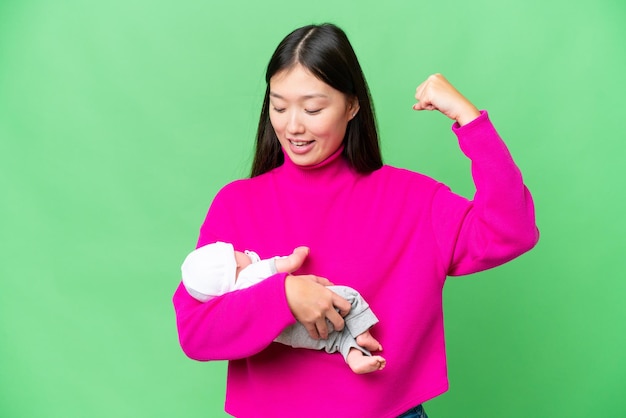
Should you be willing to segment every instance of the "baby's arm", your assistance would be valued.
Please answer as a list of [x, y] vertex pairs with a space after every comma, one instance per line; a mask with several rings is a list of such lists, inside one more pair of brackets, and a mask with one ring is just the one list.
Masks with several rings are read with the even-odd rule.
[[304, 246], [296, 248], [291, 255], [283, 257], [277, 257], [275, 260], [275, 264], [277, 273], [292, 273], [300, 268], [309, 253], [309, 248]]

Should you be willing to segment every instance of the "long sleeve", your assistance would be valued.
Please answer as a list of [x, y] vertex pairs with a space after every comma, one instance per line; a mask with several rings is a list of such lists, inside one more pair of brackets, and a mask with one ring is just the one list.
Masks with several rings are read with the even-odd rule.
[[436, 227], [446, 229], [446, 233], [440, 234], [440, 247], [449, 261], [448, 275], [462, 275], [484, 270], [503, 264], [531, 249], [538, 242], [539, 234], [535, 222], [534, 204], [530, 193], [524, 184], [521, 173], [515, 164], [506, 146], [491, 123], [486, 111], [482, 111], [478, 118], [461, 128], [456, 123], [452, 129], [458, 138], [461, 149], [471, 161], [471, 170], [476, 189], [473, 200], [463, 202], [463, 198], [453, 194], [446, 187], [441, 187], [435, 197], [433, 208], [433, 221]]
[[287, 326], [295, 323], [285, 299], [279, 303], [272, 302], [284, 299], [284, 279], [287, 274], [278, 274], [250, 288], [231, 292], [203, 303], [196, 300], [189, 295], [181, 283], [173, 296], [180, 345], [187, 356], [198, 361], [219, 360], [231, 360], [248, 357], [261, 351]]
[[[215, 360], [231, 360], [248, 357], [261, 351], [286, 327], [296, 322], [286, 301], [284, 281], [287, 274], [276, 274], [249, 288], [233, 291], [212, 299], [204, 303], [199, 302], [189, 295], [182, 284], [177, 289], [173, 298], [180, 344], [187, 357], [202, 361]], [[236, 229], [230, 222], [232, 211], [223, 203], [229, 193], [223, 189], [216, 197], [202, 226], [198, 246], [217, 241], [230, 241], [232, 231]]]

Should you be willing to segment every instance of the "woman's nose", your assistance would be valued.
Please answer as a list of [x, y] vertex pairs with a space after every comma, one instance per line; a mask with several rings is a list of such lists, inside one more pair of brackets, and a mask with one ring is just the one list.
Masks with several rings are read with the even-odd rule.
[[299, 116], [296, 112], [291, 112], [291, 113], [287, 122], [287, 131], [291, 134], [296, 134], [304, 132], [304, 126], [301, 122]]

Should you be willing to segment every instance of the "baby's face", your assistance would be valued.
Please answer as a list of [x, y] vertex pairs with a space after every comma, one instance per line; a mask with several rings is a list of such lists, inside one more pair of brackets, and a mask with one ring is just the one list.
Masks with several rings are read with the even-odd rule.
[[237, 278], [241, 270], [243, 269], [252, 263], [252, 260], [245, 253], [237, 251], [234, 252], [237, 267], [236, 270], [236, 278]]

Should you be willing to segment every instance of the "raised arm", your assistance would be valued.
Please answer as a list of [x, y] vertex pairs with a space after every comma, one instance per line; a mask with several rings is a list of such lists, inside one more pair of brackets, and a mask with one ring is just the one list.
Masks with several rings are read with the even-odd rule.
[[489, 120], [487, 112], [479, 112], [475, 106], [458, 92], [443, 76], [437, 74], [430, 77], [417, 88], [416, 95], [417, 103], [414, 110], [438, 110], [456, 121], [452, 129], [458, 138], [461, 149], [471, 161], [471, 172], [477, 190], [471, 202], [452, 193], [445, 187], [441, 187], [434, 199], [432, 218], [440, 248], [449, 262], [448, 275], [468, 274], [494, 267], [521, 255], [535, 245], [539, 236], [535, 222], [534, 205], [530, 193], [524, 184], [521, 173], [515, 164], [506, 146]]

